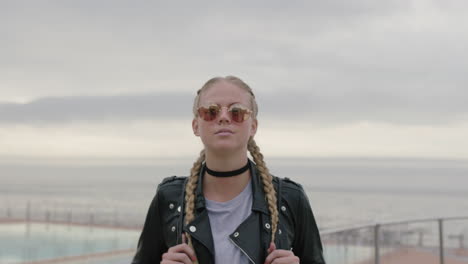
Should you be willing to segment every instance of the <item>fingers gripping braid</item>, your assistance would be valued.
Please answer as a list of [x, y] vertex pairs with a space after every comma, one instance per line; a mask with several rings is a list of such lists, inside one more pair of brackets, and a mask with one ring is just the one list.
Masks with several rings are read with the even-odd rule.
[[274, 244], [275, 238], [275, 234], [277, 230], [277, 226], [279, 221], [279, 217], [277, 208], [277, 204], [276, 193], [274, 189], [273, 183], [273, 179], [263, 159], [263, 155], [261, 153], [259, 148], [251, 137], [248, 144], [248, 149], [253, 158], [259, 172], [262, 181], [265, 194], [269, 208], [271, 216], [272, 236], [272, 241]]
[[[205, 159], [205, 154], [204, 150], [202, 150], [198, 159], [195, 161], [191, 170], [189, 179], [186, 185], [185, 194], [185, 225], [191, 222], [195, 217], [194, 213], [195, 203], [195, 188], [196, 188], [202, 164]], [[193, 250], [193, 248], [191, 236], [187, 234], [188, 244]]]

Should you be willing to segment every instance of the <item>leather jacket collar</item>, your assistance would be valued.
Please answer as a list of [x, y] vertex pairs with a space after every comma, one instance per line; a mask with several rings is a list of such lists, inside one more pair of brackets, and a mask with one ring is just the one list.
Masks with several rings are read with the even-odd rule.
[[[187, 177], [168, 177], [159, 184], [158, 189], [149, 209], [138, 245], [138, 249], [132, 262], [134, 264], [146, 264], [159, 263], [163, 254], [171, 247], [180, 243], [181, 231], [191, 235], [193, 246], [200, 264], [211, 264], [215, 262], [214, 246], [208, 213], [205, 207], [205, 199], [203, 195], [203, 179], [204, 171], [201, 171], [198, 184], [195, 191], [195, 218], [189, 223], [184, 226], [184, 193]], [[286, 178], [282, 179], [273, 176], [273, 184], [277, 194], [279, 217], [278, 227], [275, 236], [276, 249], [293, 250], [294, 254], [300, 258], [301, 263], [324, 264], [321, 241], [315, 220], [308, 199], [302, 186]], [[250, 263], [263, 263], [267, 255], [267, 251], [271, 238], [271, 221], [261, 179], [254, 163], [249, 160], [250, 166], [252, 191], [252, 213], [228, 237], [249, 259]]]
[[[257, 176], [256, 166], [249, 158], [248, 162], [249, 162], [252, 186], [252, 199], [253, 201], [252, 206], [252, 210], [261, 212], [265, 214], [270, 215], [267, 204], [265, 198], [265, 194], [263, 188], [263, 186], [260, 181], [260, 175]], [[203, 179], [205, 172], [205, 166], [202, 166], [198, 179], [196, 190], [196, 199], [195, 208], [198, 210], [205, 208], [205, 199], [203, 193]]]
[[[233, 233], [229, 236], [231, 240], [248, 258], [251, 263], [262, 263], [267, 253], [269, 232], [258, 232], [259, 222], [262, 225], [269, 225], [270, 215], [265, 199], [265, 195], [254, 163], [249, 160], [252, 186], [252, 213], [244, 222], [239, 225]], [[205, 199], [203, 195], [203, 178], [205, 170], [201, 169], [196, 190], [196, 196], [195, 206], [196, 210], [195, 217], [190, 223], [183, 227], [183, 230], [192, 236], [193, 247], [197, 253], [197, 258], [205, 260], [203, 263], [214, 263], [213, 256], [215, 255], [211, 229], [209, 222], [208, 213], [205, 207]], [[240, 234], [245, 238], [239, 237], [233, 234]], [[247, 241], [244, 236], [248, 237]]]

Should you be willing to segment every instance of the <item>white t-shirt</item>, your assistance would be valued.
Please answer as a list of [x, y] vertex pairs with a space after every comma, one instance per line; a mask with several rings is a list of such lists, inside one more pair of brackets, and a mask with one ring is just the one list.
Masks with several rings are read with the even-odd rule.
[[220, 264], [228, 263], [239, 264], [248, 264], [249, 260], [245, 254], [232, 242], [230, 241], [229, 237], [242, 222], [251, 214], [252, 202], [252, 191], [251, 182], [249, 182], [242, 192], [230, 201], [224, 202], [217, 202], [206, 199], [206, 210], [207, 208], [212, 233], [215, 251], [215, 263]]

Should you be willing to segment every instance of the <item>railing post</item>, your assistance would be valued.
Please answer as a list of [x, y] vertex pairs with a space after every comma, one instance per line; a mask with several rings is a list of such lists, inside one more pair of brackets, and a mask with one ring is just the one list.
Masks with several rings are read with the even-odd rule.
[[28, 201], [26, 207], [26, 236], [29, 240], [31, 225], [31, 208], [30, 201]]
[[49, 210], [50, 209], [46, 209], [47, 211], [45, 213], [46, 229], [49, 230], [49, 227], [51, 219], [51, 214]]
[[379, 233], [380, 225], [378, 224], [376, 224], [374, 228], [374, 237], [375, 255], [375, 264], [379, 264], [380, 262], [379, 245]]
[[70, 230], [72, 219], [72, 212], [73, 211], [69, 210], [67, 216], [67, 222], [68, 230]]
[[29, 200], [26, 205], [26, 217], [25, 217], [28, 224], [29, 224], [29, 223], [31, 220], [31, 211], [30, 213], [31, 209], [30, 202]]
[[443, 229], [443, 219], [438, 219], [439, 233], [439, 246], [440, 260], [440, 264], [444, 264], [444, 243], [443, 236], [444, 238]]
[[88, 224], [91, 231], [94, 225], [94, 213], [90, 213], [89, 218], [90, 216], [89, 220], [89, 223]]

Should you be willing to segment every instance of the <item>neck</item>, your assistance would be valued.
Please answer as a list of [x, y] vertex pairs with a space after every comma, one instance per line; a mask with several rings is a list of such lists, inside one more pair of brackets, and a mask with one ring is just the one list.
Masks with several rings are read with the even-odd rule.
[[228, 155], [225, 155], [221, 153], [214, 153], [205, 151], [205, 161], [208, 168], [212, 170], [221, 172], [230, 171], [236, 170], [243, 167], [246, 163], [248, 159], [247, 154], [247, 150], [236, 153], [232, 153]]
[[237, 176], [243, 173], [249, 169], [250, 168], [249, 163], [247, 160], [246, 165], [243, 166], [243, 167], [236, 170], [230, 171], [216, 171], [212, 170], [207, 166], [205, 165], [206, 172], [210, 175], [218, 177], [232, 177]]
[[[204, 195], [207, 199], [220, 202], [224, 202], [232, 199], [238, 195], [243, 190], [250, 180], [251, 175], [249, 169], [241, 174], [231, 177], [215, 177], [205, 172], [203, 179], [203, 191]], [[245, 151], [243, 155], [228, 158], [217, 155], [212, 155], [207, 152], [205, 160], [206, 164], [211, 170], [220, 171], [229, 171], [236, 170], [246, 165], [248, 157]]]

